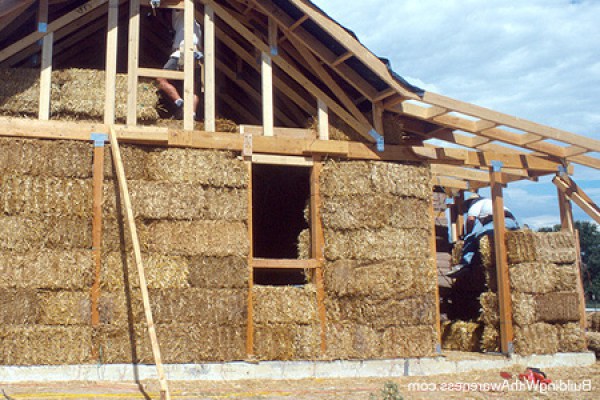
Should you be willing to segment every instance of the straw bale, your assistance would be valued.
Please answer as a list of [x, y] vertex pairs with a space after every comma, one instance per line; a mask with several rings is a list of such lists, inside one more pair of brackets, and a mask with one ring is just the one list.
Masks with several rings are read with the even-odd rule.
[[[120, 144], [119, 147], [125, 173], [128, 180], [140, 180], [147, 179], [147, 175], [146, 166], [148, 162], [148, 149], [144, 147], [134, 145]], [[108, 179], [113, 179], [116, 186], [117, 182], [112, 159], [112, 150], [108, 144], [105, 151], [104, 164], [104, 177]]]
[[18, 253], [7, 251], [0, 251], [0, 288], [36, 289], [69, 290], [81, 290], [89, 288], [92, 282], [93, 260], [91, 250], [75, 250], [67, 251], [42, 249], [23, 253]]
[[433, 292], [437, 283], [437, 276], [434, 260], [426, 258], [424, 259], [387, 261], [378, 263], [369, 263], [350, 260], [342, 260], [326, 264], [324, 277], [326, 290], [336, 296], [366, 296], [379, 299], [392, 298], [400, 299]]
[[[105, 96], [105, 72], [100, 70], [73, 69], [60, 71], [60, 77], [54, 75], [61, 84], [60, 89], [59, 108], [58, 113], [62, 116], [73, 117], [79, 119], [100, 119], [104, 116]], [[158, 98], [153, 81], [148, 79], [139, 79], [137, 93], [137, 119], [143, 121], [156, 121], [159, 117], [157, 110]], [[128, 86], [126, 74], [117, 74], [116, 85], [116, 96], [115, 113], [118, 121], [124, 121], [127, 114], [127, 100]]]
[[[155, 289], [174, 288], [172, 289], [189, 287], [188, 279], [189, 275], [189, 263], [187, 258], [176, 256], [169, 256], [156, 253], [143, 253], [142, 257], [148, 288]], [[136, 266], [133, 254], [124, 254], [121, 252], [110, 252], [103, 257], [101, 276], [101, 283], [103, 287], [112, 290], [123, 287], [127, 284], [130, 287], [139, 287], [139, 280]], [[124, 281], [126, 275], [128, 279], [127, 283]]]
[[328, 317], [331, 321], [340, 322], [353, 322], [357, 324], [369, 324], [378, 328], [384, 328], [392, 326], [411, 326], [435, 323], [436, 303], [434, 293], [406, 299], [385, 299], [381, 300], [377, 299], [354, 297], [343, 298], [334, 303], [332, 307], [327, 307]]
[[580, 280], [579, 271], [579, 267], [576, 262], [569, 264], [554, 264], [555, 270], [556, 279], [556, 283], [555, 290], [558, 291], [573, 292], [578, 290], [578, 281]]
[[557, 325], [558, 330], [559, 350], [561, 352], [582, 352], [586, 350], [587, 346], [585, 332], [581, 327], [579, 323], [568, 323], [566, 324]]
[[311, 284], [307, 284], [300, 287], [288, 286], [270, 286], [254, 285], [253, 290], [254, 322], [258, 324], [302, 324], [307, 325], [317, 322], [317, 312], [316, 287]]
[[547, 293], [555, 290], [556, 286], [557, 278], [556, 272], [557, 270], [556, 266], [552, 264], [531, 262], [513, 265], [509, 267], [510, 284], [512, 290], [524, 293]]
[[586, 335], [587, 343], [588, 343], [587, 348], [591, 351], [595, 352], [597, 359], [600, 358], [600, 332], [586, 332], [585, 335]]
[[493, 239], [489, 235], [485, 235], [480, 239], [479, 246], [479, 252], [482, 265], [487, 269], [493, 270], [494, 280], [495, 285], [495, 255]]
[[64, 179], [52, 177], [17, 176], [5, 175], [0, 178], [0, 211], [7, 215], [38, 215], [59, 217], [64, 216], [74, 216], [91, 218], [92, 212], [92, 186], [90, 180], [72, 179]]
[[536, 298], [532, 295], [515, 292], [511, 294], [513, 322], [519, 326], [530, 325], [540, 320], [540, 319], [537, 313]]
[[3, 83], [0, 86], [0, 114], [6, 115], [25, 116], [33, 116], [37, 115], [39, 108], [39, 81], [40, 73], [39, 69], [26, 68], [12, 69], [0, 68], [0, 81]]
[[91, 321], [91, 304], [89, 291], [81, 292], [83, 291], [73, 292], [61, 291], [57, 292], [51, 291], [42, 291], [38, 293], [39, 315], [39, 323], [46, 325], [89, 325]]
[[10, 137], [0, 138], [0, 172], [9, 174], [53, 177], [64, 178], [75, 178], [84, 179], [92, 176], [92, 161], [93, 147], [89, 142], [65, 140], [20, 139]]
[[24, 324], [33, 324], [37, 321], [39, 312], [38, 301], [35, 290], [27, 289], [4, 289], [0, 291], [0, 325], [13, 324], [13, 325]]
[[482, 312], [481, 313], [481, 320], [484, 324], [494, 326], [499, 326], [499, 306], [497, 298], [497, 294], [489, 291], [481, 294], [479, 300], [480, 300]]
[[592, 312], [594, 313], [589, 313], [587, 316], [587, 326], [590, 331], [596, 332], [600, 332], [600, 312]]
[[567, 232], [536, 232], [528, 230], [506, 232], [508, 262], [511, 264], [530, 262], [541, 262], [561, 264], [566, 263], [574, 263], [577, 258], [574, 235]]
[[[381, 358], [383, 349], [381, 334], [379, 334], [371, 325], [359, 325], [352, 323], [336, 323], [329, 323], [327, 327], [327, 345], [326, 358], [331, 359], [368, 359]], [[386, 347], [392, 344], [386, 343]]]
[[91, 219], [75, 217], [46, 217], [6, 216], [0, 215], [0, 249], [12, 250], [22, 252], [35, 249], [39, 250], [49, 248], [60, 249], [91, 248]]
[[205, 185], [216, 187], [246, 188], [248, 183], [248, 171], [243, 161], [236, 159], [234, 153], [221, 151], [190, 149], [170, 148], [168, 149], [157, 149], [149, 153], [147, 169], [150, 179], [177, 183], [182, 182]]
[[50, 326], [38, 325], [34, 326], [22, 325], [0, 325], [0, 365], [47, 365], [80, 364], [89, 362], [92, 343], [91, 338], [92, 328], [83, 326]]
[[481, 343], [481, 338], [483, 331], [483, 324], [477, 322], [459, 321], [446, 321], [442, 330], [442, 343], [443, 349], [452, 350], [474, 352], [480, 351]]
[[[113, 213], [103, 213], [102, 236], [102, 250], [106, 252], [117, 251], [125, 251], [132, 252], [133, 248], [131, 240], [131, 235], [128, 224], [124, 215], [124, 211]], [[140, 241], [140, 245], [143, 251], [147, 250], [145, 239], [148, 237], [148, 223], [143, 220], [135, 219], [136, 228]]]
[[538, 320], [546, 322], [557, 322], [580, 321], [579, 296], [577, 292], [554, 292], [535, 296], [535, 309], [538, 319]]
[[319, 358], [320, 353], [320, 326], [317, 324], [307, 325], [303, 325], [280, 323], [259, 324], [255, 325], [255, 334], [254, 348], [255, 356], [262, 360], [302, 360]]
[[310, 229], [308, 228], [303, 230], [299, 233], [297, 246], [298, 250], [298, 259], [311, 259], [311, 238]]
[[189, 273], [188, 280], [191, 287], [216, 289], [223, 288], [248, 288], [248, 283], [249, 273], [247, 259], [243, 257], [236, 256], [224, 257], [209, 257], [198, 256], [189, 258]]
[[500, 347], [501, 345], [500, 340], [500, 336], [498, 328], [492, 325], [484, 324], [484, 327], [482, 335], [481, 344], [481, 350], [484, 352], [500, 352]]
[[173, 255], [194, 256], [198, 255], [223, 257], [228, 256], [246, 256], [249, 250], [248, 237], [248, 230], [245, 223], [238, 222], [204, 221], [157, 221], [149, 224], [147, 237], [145, 239], [149, 251]]
[[349, 231], [335, 231], [331, 229], [325, 229], [324, 233], [325, 243], [325, 257], [329, 260], [333, 261], [341, 259], [373, 260], [377, 261], [396, 259], [409, 259], [422, 258], [430, 254], [430, 229], [400, 229], [387, 227], [380, 230], [364, 229]]
[[[190, 288], [186, 289], [151, 289], [148, 294], [155, 323], [189, 323], [201, 321], [208, 324], [227, 325], [238, 325], [246, 323], [247, 315], [247, 303], [248, 291], [241, 289], [201, 289]], [[107, 292], [101, 293], [100, 308], [100, 316], [103, 323], [108, 324], [124, 324], [131, 321], [137, 323], [145, 320], [142, 298], [140, 289], [132, 289], [131, 291]]]
[[520, 355], [543, 354], [553, 354], [558, 352], [559, 348], [558, 328], [556, 326], [541, 322], [535, 324], [524, 326], [515, 326], [514, 345], [516, 353]]
[[[245, 358], [245, 326], [221, 326], [203, 323], [170, 323], [168, 324], [157, 324], [156, 329], [163, 362], [168, 363], [197, 363], [211, 361], [230, 361], [241, 360]], [[100, 362], [109, 364], [118, 363], [154, 363], [151, 346], [145, 324], [136, 324], [129, 328], [125, 326], [102, 325], [94, 330], [94, 339], [100, 348]]]
[[435, 347], [438, 342], [438, 336], [434, 325], [421, 325], [419, 326], [400, 326], [391, 327], [383, 331], [382, 344], [382, 358], [412, 357], [425, 357], [433, 355]]
[[454, 244], [452, 248], [451, 257], [451, 263], [452, 265], [456, 265], [460, 263], [460, 260], [462, 256], [462, 249], [464, 245], [464, 241], [460, 240], [459, 240], [454, 243]]
[[363, 196], [370, 193], [387, 193], [399, 196], [414, 197], [424, 199], [429, 199], [431, 195], [431, 176], [429, 168], [424, 165], [369, 161], [350, 161], [342, 162], [328, 161], [324, 166], [321, 176], [321, 192], [324, 197], [330, 197], [342, 195], [354, 195]]
[[338, 230], [368, 228], [381, 228], [387, 226], [398, 228], [420, 228], [427, 229], [431, 224], [430, 219], [424, 217], [429, 214], [430, 202], [421, 199], [399, 196], [387, 193], [382, 194], [362, 195], [342, 195], [324, 198], [321, 211], [323, 223], [327, 228]]

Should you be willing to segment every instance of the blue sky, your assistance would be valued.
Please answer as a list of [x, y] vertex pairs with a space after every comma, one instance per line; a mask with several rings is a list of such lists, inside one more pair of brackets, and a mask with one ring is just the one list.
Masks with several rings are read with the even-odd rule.
[[[312, 0], [338, 22], [355, 32], [363, 44], [377, 55], [391, 59], [393, 69], [410, 82], [427, 90], [600, 140], [600, 0]], [[556, 188], [547, 177], [536, 183], [524, 182], [509, 184], [505, 195], [506, 203], [523, 222], [535, 227], [552, 225], [559, 222]], [[600, 204], [600, 171], [575, 165], [574, 179], [596, 202]], [[587, 215], [574, 205], [575, 219], [588, 219]]]

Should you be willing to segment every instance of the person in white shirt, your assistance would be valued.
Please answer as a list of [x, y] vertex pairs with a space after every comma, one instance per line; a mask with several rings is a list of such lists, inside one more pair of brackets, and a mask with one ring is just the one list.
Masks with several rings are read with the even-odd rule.
[[[172, 9], [171, 21], [172, 27], [175, 33], [172, 48], [172, 53], [169, 59], [162, 69], [168, 70], [181, 70], [183, 66], [182, 57], [181, 58], [184, 41], [184, 10]], [[194, 33], [193, 37], [195, 50], [194, 56], [198, 63], [195, 63], [195, 76], [194, 80], [195, 84], [194, 99], [193, 108], [195, 113], [200, 100], [198, 93], [200, 92], [201, 84], [201, 80], [199, 64], [203, 59], [203, 55], [199, 50], [199, 45], [202, 38], [201, 26], [195, 19], [194, 24]], [[183, 106], [184, 102], [176, 85], [167, 79], [163, 78], [157, 78], [158, 88], [164, 92], [168, 99], [172, 101], [175, 107], [174, 117], [178, 119], [183, 119]]]
[[[493, 235], [493, 204], [491, 199], [483, 198], [477, 194], [473, 194], [464, 204], [463, 209], [467, 213], [467, 217], [465, 225], [465, 234], [460, 263], [454, 266], [447, 276], [455, 278], [465, 273], [474, 265], [475, 257], [477, 254], [480, 239], [485, 235]], [[505, 221], [505, 225], [506, 229], [511, 230], [519, 229], [519, 225], [516, 219], [512, 213], [508, 208], [504, 207]]]

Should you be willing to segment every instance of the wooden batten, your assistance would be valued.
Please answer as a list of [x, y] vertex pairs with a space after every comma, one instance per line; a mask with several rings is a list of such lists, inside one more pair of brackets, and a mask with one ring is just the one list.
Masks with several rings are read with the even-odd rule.
[[140, 29], [140, 0], [130, 0], [130, 7], [129, 28], [128, 51], [128, 91], [127, 114], [127, 126], [137, 126], [137, 102], [139, 55]]
[[209, 132], [216, 132], [216, 64], [215, 41], [215, 16], [213, 8], [208, 4], [204, 6], [204, 96], [204, 114], [205, 130]]
[[105, 105], [104, 114], [104, 123], [109, 125], [115, 123], [116, 82], [117, 66], [118, 31], [119, 7], [119, 0], [109, 0], [107, 35], [106, 60]]
[[254, 312], [253, 301], [254, 273], [253, 240], [253, 218], [252, 185], [253, 181], [252, 176], [252, 161], [245, 161], [248, 175], [248, 221], [247, 219], [248, 233], [249, 249], [247, 261], [248, 261], [248, 286], [247, 309], [247, 322], [246, 345], [246, 354], [249, 359], [254, 358]]
[[324, 270], [325, 257], [324, 256], [324, 249], [325, 245], [323, 228], [321, 216], [321, 201], [320, 178], [322, 167], [322, 163], [319, 157], [315, 157], [310, 179], [311, 195], [310, 199], [311, 227], [311, 251], [312, 261], [316, 261], [314, 275], [313, 273], [317, 291], [317, 305], [318, 313], [321, 329], [320, 335], [321, 339], [321, 353], [325, 354], [327, 347], [327, 327], [325, 303]]

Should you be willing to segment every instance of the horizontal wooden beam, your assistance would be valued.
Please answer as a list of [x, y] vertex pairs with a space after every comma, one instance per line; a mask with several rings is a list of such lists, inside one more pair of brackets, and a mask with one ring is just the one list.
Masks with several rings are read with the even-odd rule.
[[252, 261], [252, 267], [256, 269], [316, 269], [318, 266], [318, 261], [315, 259], [300, 260], [294, 259], [272, 259], [254, 258]]
[[184, 80], [185, 75], [183, 71], [171, 70], [160, 69], [154, 68], [144, 68], [140, 67], [138, 70], [138, 76], [142, 77], [161, 78], [169, 79], [174, 80]]

